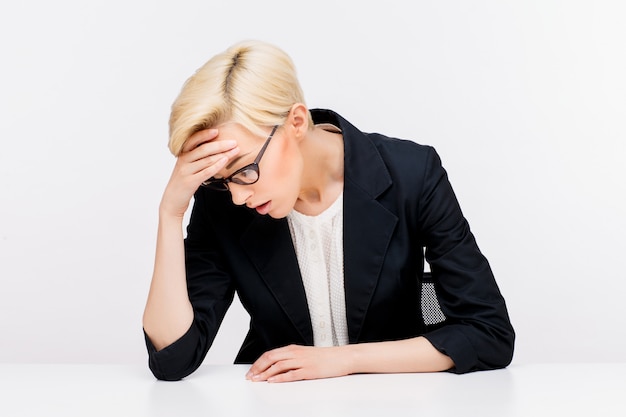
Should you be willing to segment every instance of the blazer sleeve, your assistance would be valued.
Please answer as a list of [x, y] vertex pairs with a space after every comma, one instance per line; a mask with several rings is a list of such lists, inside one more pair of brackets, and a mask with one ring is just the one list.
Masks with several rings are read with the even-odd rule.
[[419, 222], [426, 249], [425, 256], [430, 265], [441, 308], [447, 319], [443, 326], [424, 335], [434, 347], [450, 357], [456, 363], [453, 372], [459, 373], [505, 367], [512, 361], [515, 335], [505, 303], [488, 262], [479, 249], [468, 223], [464, 217], [439, 157], [433, 148], [429, 148], [418, 212]]
[[234, 285], [227, 267], [224, 263], [210, 221], [207, 208], [207, 196], [202, 188], [196, 194], [185, 241], [186, 272], [187, 286], [190, 301], [193, 307], [194, 319], [188, 330], [179, 340], [157, 352], [146, 334], [145, 339], [149, 356], [149, 366], [156, 378], [164, 380], [179, 380], [189, 375], [199, 367], [213, 342], [222, 321], [234, 298]]

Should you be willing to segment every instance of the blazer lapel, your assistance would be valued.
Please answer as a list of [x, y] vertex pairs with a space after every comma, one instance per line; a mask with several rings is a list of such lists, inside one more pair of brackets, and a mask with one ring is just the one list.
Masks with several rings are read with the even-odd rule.
[[375, 146], [368, 137], [340, 117], [339, 120], [344, 136], [345, 157], [344, 178], [344, 281], [349, 339], [350, 343], [358, 342], [365, 317], [378, 282], [389, 243], [398, 221], [397, 217], [377, 201], [378, 197], [391, 186], [392, 181], [384, 162]]
[[286, 219], [276, 220], [267, 216], [256, 216], [242, 237], [241, 244], [269, 289], [301, 335], [306, 345], [313, 345], [313, 334], [307, 301], [298, 264], [289, 229]]
[[356, 343], [359, 339], [364, 320], [372, 297], [377, 285], [389, 242], [397, 222], [397, 218], [372, 198], [356, 189], [348, 190], [349, 187], [347, 183], [344, 192], [344, 282], [349, 339], [350, 343]]

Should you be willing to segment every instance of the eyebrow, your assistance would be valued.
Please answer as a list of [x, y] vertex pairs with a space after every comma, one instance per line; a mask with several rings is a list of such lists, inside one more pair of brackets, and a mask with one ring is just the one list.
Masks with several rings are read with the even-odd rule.
[[251, 153], [249, 152], [246, 153], [241, 155], [240, 155], [233, 160], [228, 164], [227, 164], [225, 168], [228, 170], [234, 165], [242, 158]]

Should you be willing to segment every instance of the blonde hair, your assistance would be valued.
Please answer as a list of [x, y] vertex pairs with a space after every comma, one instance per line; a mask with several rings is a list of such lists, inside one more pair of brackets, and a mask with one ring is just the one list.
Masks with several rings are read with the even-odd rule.
[[185, 142], [196, 132], [227, 122], [239, 123], [254, 134], [265, 135], [263, 127], [283, 124], [293, 104], [304, 103], [304, 96], [296, 76], [295, 68], [290, 58], [284, 51], [268, 43], [257, 41], [243, 41], [230, 47], [225, 51], [213, 57], [201, 67], [185, 82], [179, 95], [172, 105], [169, 126], [169, 149], [176, 157], [182, 152]]

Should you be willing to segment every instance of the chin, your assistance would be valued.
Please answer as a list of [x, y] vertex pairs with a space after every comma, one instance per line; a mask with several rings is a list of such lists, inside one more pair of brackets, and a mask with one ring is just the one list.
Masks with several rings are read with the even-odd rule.
[[287, 215], [291, 212], [292, 208], [291, 206], [287, 209], [284, 208], [284, 206], [282, 207], [275, 207], [270, 210], [267, 214], [269, 216], [275, 219], [281, 219], [287, 217]]
[[267, 215], [275, 219], [281, 219], [285, 218], [288, 214], [290, 212], [285, 213], [277, 211], [270, 211]]

